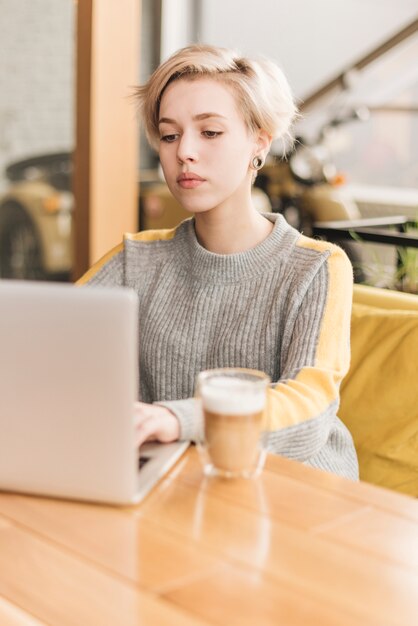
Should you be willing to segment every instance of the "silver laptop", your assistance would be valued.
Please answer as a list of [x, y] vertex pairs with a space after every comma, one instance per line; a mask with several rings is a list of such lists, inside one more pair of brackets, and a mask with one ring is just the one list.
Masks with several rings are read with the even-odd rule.
[[188, 442], [176, 442], [172, 444], [144, 444], [139, 453], [134, 444], [133, 404], [138, 397], [138, 300], [133, 291], [122, 288], [82, 288], [64, 284], [2, 280], [0, 284], [0, 490], [30, 493], [49, 496], [122, 504], [139, 502], [172, 466], [188, 446]]

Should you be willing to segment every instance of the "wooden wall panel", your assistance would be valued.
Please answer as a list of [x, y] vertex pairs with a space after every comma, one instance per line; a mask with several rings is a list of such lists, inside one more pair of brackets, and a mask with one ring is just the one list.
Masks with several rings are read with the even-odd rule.
[[79, 0], [77, 15], [77, 58], [75, 171], [74, 175], [75, 217], [74, 239], [75, 257], [73, 278], [77, 279], [86, 269], [120, 241], [124, 232], [136, 231], [138, 227], [138, 128], [134, 106], [129, 97], [131, 88], [139, 80], [140, 0], [125, 0], [119, 3], [112, 0]]

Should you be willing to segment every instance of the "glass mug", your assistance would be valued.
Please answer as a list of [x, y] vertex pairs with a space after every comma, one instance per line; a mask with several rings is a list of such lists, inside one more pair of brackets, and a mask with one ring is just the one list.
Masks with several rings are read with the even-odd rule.
[[267, 394], [270, 378], [262, 371], [240, 368], [221, 368], [201, 372], [197, 378], [197, 396], [201, 403], [203, 418], [203, 435], [198, 447], [203, 462], [205, 475], [230, 478], [241, 477], [248, 478], [258, 475], [263, 468], [265, 457], [262, 428], [262, 416], [266, 406]]

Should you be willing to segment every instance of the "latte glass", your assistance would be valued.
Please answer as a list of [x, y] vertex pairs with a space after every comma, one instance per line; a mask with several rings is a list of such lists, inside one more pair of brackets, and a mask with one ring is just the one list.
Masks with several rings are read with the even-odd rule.
[[197, 445], [203, 462], [205, 474], [229, 478], [240, 477], [249, 478], [255, 476], [261, 471], [264, 464], [265, 454], [263, 443], [262, 418], [266, 405], [267, 394], [270, 378], [262, 371], [240, 368], [220, 368], [201, 372], [197, 378], [197, 396], [201, 402], [204, 424], [202, 441]]

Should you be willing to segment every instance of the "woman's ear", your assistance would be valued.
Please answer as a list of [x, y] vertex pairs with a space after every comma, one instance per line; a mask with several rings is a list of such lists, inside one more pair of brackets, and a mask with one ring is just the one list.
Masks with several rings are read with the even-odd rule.
[[256, 134], [255, 140], [256, 138], [257, 154], [262, 155], [265, 159], [270, 149], [272, 141], [272, 136], [268, 134], [264, 129], [259, 129]]

